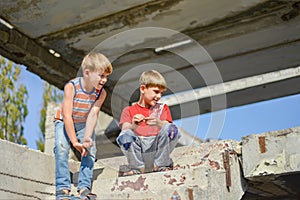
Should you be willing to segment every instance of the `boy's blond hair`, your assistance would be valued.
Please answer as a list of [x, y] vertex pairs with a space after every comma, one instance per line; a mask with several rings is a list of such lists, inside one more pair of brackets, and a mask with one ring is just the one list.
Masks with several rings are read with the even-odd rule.
[[158, 71], [154, 70], [149, 70], [151, 71], [146, 71], [142, 73], [139, 80], [140, 84], [140, 85], [144, 85], [148, 88], [149, 87], [157, 87], [164, 90], [168, 87], [167, 86], [165, 79]]
[[93, 72], [100, 69], [107, 73], [111, 74], [113, 69], [112, 70], [112, 66], [109, 60], [103, 54], [96, 52], [91, 52], [85, 56], [82, 62], [81, 66], [83, 71], [86, 69], [88, 69], [92, 71]]

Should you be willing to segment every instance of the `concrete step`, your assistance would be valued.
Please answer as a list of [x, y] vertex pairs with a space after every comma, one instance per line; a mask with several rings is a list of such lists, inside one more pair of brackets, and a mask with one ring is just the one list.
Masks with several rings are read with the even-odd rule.
[[229, 172], [230, 179], [230, 183], [226, 182], [226, 178], [227, 174], [225, 169], [223, 167], [218, 169], [214, 167], [208, 168], [204, 166], [198, 166], [193, 168], [183, 169], [177, 169], [166, 172], [157, 172], [123, 177], [109, 178], [98, 178], [93, 183], [93, 191], [98, 195], [99, 199], [170, 199], [173, 194], [176, 193], [183, 199], [210, 199], [215, 200], [222, 199], [240, 199], [244, 193], [246, 186], [245, 182], [243, 182], [241, 178], [239, 162], [235, 155], [231, 155], [230, 162], [230, 168]]
[[[207, 166], [212, 166], [216, 168], [221, 168], [223, 164], [218, 161], [222, 161], [222, 154], [226, 151], [234, 152], [239, 151], [240, 147], [240, 143], [236, 141], [232, 140], [226, 140], [224, 141], [218, 141], [202, 143], [201, 145], [193, 146], [195, 145], [188, 146], [184, 146], [175, 148], [171, 155], [174, 163], [174, 167], [177, 169], [181, 168], [182, 169], [194, 168], [198, 166], [209, 167]], [[122, 165], [126, 165], [127, 161], [125, 156], [121, 156], [117, 157], [109, 158], [98, 160], [95, 167], [98, 166], [104, 170], [100, 177], [106, 178], [109, 177], [117, 177], [118, 175], [119, 167]]]
[[[238, 156], [234, 149], [240, 144], [235, 141], [217, 141], [210, 143], [204, 143], [199, 146], [180, 147], [175, 149], [172, 155], [175, 165], [174, 170], [166, 172], [155, 172], [123, 177], [118, 177], [118, 172], [119, 166], [126, 163], [126, 157], [120, 157], [109, 159], [105, 159], [99, 160], [98, 167], [102, 167], [103, 171], [96, 179], [93, 183], [93, 191], [97, 194], [99, 199], [170, 199], [175, 193], [182, 199], [211, 199], [215, 200], [220, 199], [240, 199], [244, 193], [247, 186], [241, 177]], [[228, 157], [228, 166], [224, 168], [224, 154], [226, 150]]]

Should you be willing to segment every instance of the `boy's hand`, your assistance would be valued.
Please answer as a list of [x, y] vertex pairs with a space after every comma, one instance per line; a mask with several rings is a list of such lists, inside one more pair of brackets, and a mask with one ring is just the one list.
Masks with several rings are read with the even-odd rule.
[[144, 119], [147, 125], [152, 126], [156, 126], [160, 128], [162, 128], [164, 124], [164, 121], [161, 121], [159, 118], [147, 117]]
[[80, 152], [81, 156], [85, 157], [85, 155], [86, 157], [88, 153], [87, 149], [83, 146], [84, 145], [78, 142], [77, 142], [73, 144], [74, 148]]
[[144, 115], [140, 114], [136, 114], [136, 116], [135, 114], [132, 120], [132, 123], [136, 125], [140, 125], [144, 120], [145, 119]]
[[143, 120], [145, 120], [146, 124], [151, 126], [155, 126], [157, 123], [158, 118], [148, 117], [147, 117]]
[[83, 142], [83, 146], [86, 148], [91, 148], [94, 144], [93, 145], [93, 140], [89, 137], [84, 137]]

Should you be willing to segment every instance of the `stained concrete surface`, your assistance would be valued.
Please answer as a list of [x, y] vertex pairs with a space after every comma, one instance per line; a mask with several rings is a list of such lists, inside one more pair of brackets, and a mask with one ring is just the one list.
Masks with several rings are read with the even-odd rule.
[[[108, 96], [102, 108], [103, 112], [118, 118], [123, 107], [137, 100], [138, 96], [134, 93], [137, 80], [140, 74], [139, 67], [151, 63], [157, 63], [161, 65], [150, 67], [159, 69], [166, 78], [170, 89], [165, 94], [177, 93], [212, 85], [211, 79], [203, 80], [202, 69], [207, 69], [207, 58], [211, 57], [217, 67], [222, 79], [218, 83], [231, 81], [284, 69], [292, 68], [300, 65], [298, 53], [300, 48], [299, 37], [300, 24], [299, 7], [299, 1], [295, 0], [221, 0], [217, 1], [203, 0], [155, 0], [97, 1], [93, 0], [87, 1], [73, 0], [71, 4], [59, 0], [45, 1], [38, 0], [30, 1], [12, 1], [0, 1], [0, 18], [11, 24], [12, 28], [0, 23], [0, 54], [18, 63], [26, 66], [28, 70], [38, 75], [48, 82], [62, 89], [66, 82], [76, 75], [82, 59], [85, 54], [96, 48], [113, 61], [114, 71], [106, 85]], [[293, 79], [286, 79], [267, 84], [259, 85], [260, 81], [256, 79], [258, 86], [230, 92], [227, 96], [226, 106], [231, 107], [299, 93], [299, 88], [294, 86], [299, 80], [299, 76], [295, 74]], [[213, 111], [210, 99], [192, 100], [202, 108], [195, 112], [195, 106], [191, 105], [183, 109], [181, 105], [175, 105], [171, 107], [175, 119], [182, 118], [185, 114], [191, 116]], [[180, 42], [190, 38], [193, 43], [159, 53], [155, 53], [155, 49]], [[177, 50], [185, 53], [186, 57], [196, 57], [195, 62], [192, 63], [172, 52]], [[197, 45], [201, 46], [209, 56], [203, 57], [204, 53], [200, 49], [194, 50]], [[61, 55], [56, 57], [48, 51], [51, 50]], [[122, 76], [132, 70], [136, 71], [128, 76]], [[177, 34], [165, 34], [167, 29]], [[121, 35], [128, 31], [131, 31], [122, 39]], [[178, 38], [178, 32], [186, 36]], [[118, 96], [115, 100], [111, 99], [112, 95]], [[149, 31], [149, 27], [158, 28]], [[222, 105], [216, 109], [225, 109]], [[181, 110], [187, 110], [183, 116]], [[163, 69], [161, 64], [169, 67]], [[124, 93], [130, 97], [124, 98]], [[120, 88], [116, 89], [117, 84]]]
[[[172, 154], [175, 165], [174, 170], [166, 172], [150, 173], [125, 177], [119, 177], [119, 166], [126, 164], [126, 158], [123, 156], [101, 159], [96, 162], [93, 185], [93, 191], [98, 194], [99, 199], [169, 199], [173, 195], [177, 194], [183, 199], [221, 199], [241, 199], [245, 200], [266, 199], [294, 200], [299, 199], [298, 181], [299, 177], [299, 165], [300, 161], [299, 150], [300, 126], [289, 129], [246, 136], [241, 141], [223, 140], [202, 143], [198, 145], [185, 146], [176, 148]], [[55, 188], [54, 177], [54, 160], [53, 156], [15, 144], [0, 139], [1, 162], [0, 171], [1, 180], [0, 185], [0, 199], [54, 199]], [[79, 167], [79, 162], [70, 160], [70, 170], [73, 182], [72, 192], [76, 193], [76, 179]]]

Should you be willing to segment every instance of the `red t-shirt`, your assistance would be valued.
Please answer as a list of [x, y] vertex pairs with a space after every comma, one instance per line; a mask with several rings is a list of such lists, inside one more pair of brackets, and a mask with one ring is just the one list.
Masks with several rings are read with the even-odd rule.
[[[159, 104], [159, 103], [155, 106], [151, 108], [146, 108], [141, 106], [136, 103], [132, 106], [128, 106], [124, 108], [121, 117], [119, 125], [121, 127], [124, 122], [132, 123], [132, 119], [134, 115], [138, 114], [142, 114], [146, 117], [148, 117], [155, 112], [157, 116], [161, 115], [160, 116], [161, 121], [166, 120], [172, 123], [172, 117], [169, 108], [166, 104]], [[135, 133], [139, 136], [156, 136], [158, 133], [160, 129], [158, 127], [154, 126], [150, 126], [148, 125], [144, 122], [143, 122], [135, 129]]]

